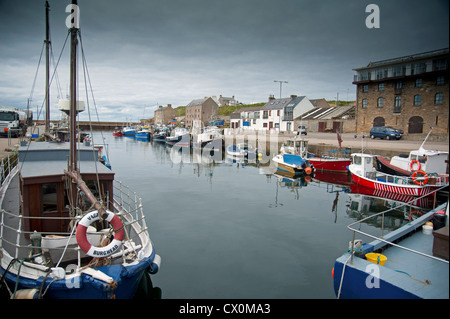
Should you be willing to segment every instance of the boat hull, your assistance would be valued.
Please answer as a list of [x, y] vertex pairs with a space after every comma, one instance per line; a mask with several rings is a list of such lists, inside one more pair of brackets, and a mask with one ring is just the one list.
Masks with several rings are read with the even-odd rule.
[[[111, 283], [107, 283], [88, 274], [83, 273], [70, 279], [63, 279], [55, 280], [50, 276], [46, 277], [32, 278], [21, 276], [17, 279], [16, 275], [10, 272], [6, 273], [5, 280], [13, 292], [17, 281], [17, 290], [24, 289], [35, 289], [45, 291], [45, 299], [129, 299], [133, 298], [141, 280], [146, 272], [154, 273], [158, 270], [157, 265], [153, 263], [155, 255], [153, 252], [152, 256], [145, 258], [135, 265], [129, 266], [118, 265], [106, 266], [101, 266], [95, 269], [115, 280]], [[1, 268], [2, 276], [6, 270]]]
[[404, 195], [417, 196], [424, 196], [430, 193], [439, 187], [436, 186], [430, 186], [408, 185], [401, 185], [393, 183], [389, 183], [370, 179], [360, 176], [354, 173], [351, 173], [352, 181], [364, 187], [388, 193], [392, 193]]
[[308, 158], [309, 162], [315, 166], [313, 167], [317, 170], [329, 171], [334, 172], [346, 172], [348, 171], [348, 167], [351, 163], [351, 159], [334, 159], [322, 158], [318, 158], [312, 157], [314, 158]]

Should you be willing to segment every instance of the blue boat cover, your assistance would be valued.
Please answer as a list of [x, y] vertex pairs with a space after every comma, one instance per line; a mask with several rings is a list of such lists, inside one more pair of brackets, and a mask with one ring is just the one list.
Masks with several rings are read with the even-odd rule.
[[300, 166], [304, 164], [306, 160], [301, 157], [297, 155], [289, 154], [284, 154], [283, 157], [283, 161], [287, 164], [294, 165], [298, 165]]

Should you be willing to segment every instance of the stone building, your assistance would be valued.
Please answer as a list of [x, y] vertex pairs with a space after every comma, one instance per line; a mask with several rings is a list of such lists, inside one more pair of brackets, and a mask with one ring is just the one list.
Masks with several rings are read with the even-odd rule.
[[375, 62], [371, 62], [365, 67], [354, 69], [356, 73], [353, 84], [357, 85], [356, 132], [368, 133], [373, 126], [391, 126], [403, 130], [406, 136], [411, 139], [423, 139], [433, 126], [431, 137], [436, 140], [448, 140], [449, 128], [449, 80], [448, 71], [449, 49], [444, 49], [427, 52]]
[[159, 106], [157, 110], [154, 111], [154, 123], [157, 124], [168, 124], [175, 118], [176, 112], [169, 103], [166, 107], [160, 106]]
[[212, 121], [215, 120], [218, 114], [218, 104], [210, 97], [204, 97], [206, 98], [193, 100], [186, 106], [185, 113], [185, 127], [193, 127], [193, 121], [197, 120], [201, 121], [203, 125]]

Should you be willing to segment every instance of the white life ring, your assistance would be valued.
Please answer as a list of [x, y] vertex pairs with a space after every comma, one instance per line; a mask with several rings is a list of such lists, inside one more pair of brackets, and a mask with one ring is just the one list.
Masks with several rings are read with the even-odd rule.
[[77, 227], [76, 234], [76, 239], [79, 246], [87, 255], [98, 258], [110, 256], [114, 253], [121, 247], [124, 236], [124, 232], [123, 225], [119, 217], [110, 211], [106, 211], [107, 216], [106, 220], [111, 224], [115, 232], [114, 238], [111, 243], [104, 247], [98, 247], [94, 246], [88, 241], [86, 233], [88, 228], [91, 223], [95, 221], [100, 220], [101, 217], [99, 211], [92, 211], [84, 216], [79, 222]]

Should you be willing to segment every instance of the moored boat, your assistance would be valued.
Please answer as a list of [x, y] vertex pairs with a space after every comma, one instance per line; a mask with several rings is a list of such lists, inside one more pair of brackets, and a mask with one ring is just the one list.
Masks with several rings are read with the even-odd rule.
[[143, 127], [142, 129], [135, 132], [135, 138], [141, 140], [150, 140], [151, 136], [151, 131], [148, 129], [144, 129]]
[[351, 161], [349, 154], [349, 150], [330, 150], [327, 156], [320, 157], [313, 154], [308, 151], [308, 141], [304, 139], [299, 139], [295, 138], [293, 139], [289, 139], [284, 143], [282, 145], [280, 149], [280, 153], [285, 154], [292, 154], [300, 156], [303, 158], [307, 158], [309, 162], [313, 164], [316, 171], [346, 172], [348, 171], [348, 165], [350, 165]]
[[122, 132], [124, 136], [134, 136], [136, 132], [136, 128], [133, 126], [125, 126], [127, 127], [123, 127]]
[[313, 165], [306, 159], [302, 158], [301, 156], [290, 154], [277, 154], [272, 160], [276, 166], [279, 171], [294, 174], [301, 174], [310, 175], [314, 174], [315, 169]]
[[359, 153], [355, 153], [351, 155], [353, 159], [351, 165], [349, 165], [349, 170], [353, 181], [358, 184], [368, 188], [379, 190], [387, 192], [415, 196], [421, 196], [426, 195], [434, 191], [436, 189], [448, 185], [448, 175], [433, 176], [429, 176], [426, 174], [414, 174], [410, 177], [386, 174], [376, 170], [374, 166], [374, 155]]
[[165, 141], [168, 145], [172, 146], [176, 145], [182, 147], [189, 147], [190, 145], [190, 133], [188, 129], [180, 127], [177, 127], [172, 131], [170, 136], [167, 136]]
[[[79, 28], [71, 27], [70, 32], [71, 37], [70, 100], [70, 143], [58, 142], [34, 142], [26, 145], [20, 144], [16, 157], [7, 161], [8, 166], [0, 188], [0, 258], [1, 274], [0, 283], [7, 285], [13, 299], [25, 294], [30, 298], [85, 299], [132, 298], [141, 280], [148, 272], [155, 273], [159, 270], [160, 257], [156, 254], [148, 232], [141, 201], [135, 193], [115, 179], [115, 173], [99, 163], [98, 149], [90, 143], [81, 144], [76, 141], [76, 94], [77, 86], [76, 62]], [[77, 6], [77, 1], [73, 0], [71, 4]]]
[[205, 128], [198, 134], [193, 133], [193, 140], [192, 144], [194, 149], [200, 149], [204, 147], [208, 144], [214, 144], [214, 145], [220, 142], [221, 144], [222, 140], [222, 138], [219, 127], [214, 126], [210, 126]]
[[[383, 228], [381, 236], [377, 236], [361, 231], [361, 223], [366, 223], [370, 219], [380, 219], [393, 209], [369, 216], [348, 226], [353, 233], [353, 240], [349, 242], [348, 251], [336, 259], [332, 272], [334, 290], [337, 297], [341, 299], [449, 299], [448, 214], [448, 202], [447, 202], [394, 230], [386, 234]], [[356, 239], [356, 234], [373, 239], [368, 244], [360, 239]], [[441, 216], [446, 216], [446, 225], [442, 221]]]

